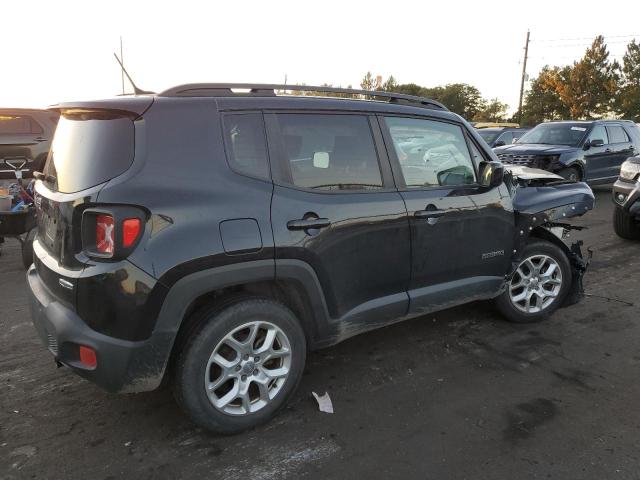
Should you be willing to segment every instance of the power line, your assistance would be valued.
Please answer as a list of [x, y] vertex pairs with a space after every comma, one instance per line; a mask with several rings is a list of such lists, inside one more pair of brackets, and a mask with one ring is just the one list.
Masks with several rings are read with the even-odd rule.
[[[594, 40], [598, 35], [591, 37], [569, 38], [543, 39], [533, 39], [530, 41], [543, 42], [569, 41], [590, 40]], [[631, 35], [601, 35], [605, 38], [621, 38], [640, 37], [640, 34], [633, 34]]]

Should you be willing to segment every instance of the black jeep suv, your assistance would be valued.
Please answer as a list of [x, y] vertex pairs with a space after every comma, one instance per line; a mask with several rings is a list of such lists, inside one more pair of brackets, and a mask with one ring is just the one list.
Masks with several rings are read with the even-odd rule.
[[58, 362], [112, 392], [155, 390], [166, 375], [172, 382], [177, 400], [196, 423], [216, 432], [235, 432], [267, 420], [291, 397], [302, 375], [307, 350], [331, 345], [364, 331], [473, 300], [494, 299], [500, 311], [513, 322], [542, 320], [559, 307], [577, 300], [585, 266], [578, 244], [569, 249], [560, 238], [571, 227], [561, 221], [593, 208], [593, 194], [585, 183], [567, 183], [547, 172], [515, 168], [508, 173], [473, 128], [436, 102], [411, 96], [316, 87], [294, 87], [301, 90], [364, 95], [374, 100], [279, 95], [282, 86], [200, 84], [176, 87], [159, 94], [58, 105], [61, 118], [46, 166], [36, 185], [38, 232], [34, 245], [35, 261], [28, 273], [33, 320], [40, 337]]
[[585, 181], [591, 184], [608, 183], [613, 182], [618, 176], [621, 164], [628, 158], [640, 152], [640, 128], [631, 121], [619, 120], [600, 120], [596, 121], [567, 121], [549, 122], [540, 124], [522, 136], [517, 144], [496, 148], [495, 153], [504, 164], [512, 164], [544, 169], [558, 174], [566, 179], [574, 181]]
[[48, 110], [0, 108], [0, 180], [16, 180], [16, 170], [22, 171], [20, 178], [31, 178], [34, 171], [41, 171], [47, 156], [59, 116], [58, 112]]

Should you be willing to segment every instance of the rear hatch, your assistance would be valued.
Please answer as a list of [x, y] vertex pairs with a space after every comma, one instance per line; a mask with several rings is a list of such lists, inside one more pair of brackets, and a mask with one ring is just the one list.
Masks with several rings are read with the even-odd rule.
[[[114, 109], [77, 107], [68, 108], [61, 108], [61, 116], [42, 175], [36, 185], [37, 239], [34, 249], [36, 259], [35, 263], [41, 278], [53, 292], [59, 292], [60, 277], [69, 282], [68, 290], [72, 291], [77, 277], [88, 259], [82, 254], [81, 223], [83, 210], [94, 205], [100, 191], [106, 182], [126, 172], [133, 163], [135, 144], [135, 129], [134, 122], [140, 113]], [[153, 100], [148, 98], [147, 107]], [[55, 274], [51, 274], [50, 270], [55, 270]]]

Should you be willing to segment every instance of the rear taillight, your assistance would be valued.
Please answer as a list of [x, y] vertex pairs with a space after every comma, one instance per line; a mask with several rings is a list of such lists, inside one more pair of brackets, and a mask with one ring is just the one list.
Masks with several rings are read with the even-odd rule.
[[82, 214], [81, 233], [82, 251], [88, 256], [95, 259], [109, 261], [119, 261], [130, 255], [136, 247], [144, 233], [146, 213], [136, 207], [112, 205], [86, 209]]
[[132, 246], [136, 241], [141, 231], [141, 222], [139, 218], [128, 218], [123, 221], [122, 232], [122, 243], [123, 247], [127, 248]]
[[114, 221], [113, 216], [101, 214], [96, 216], [96, 228], [95, 232], [96, 242], [96, 251], [101, 254], [108, 255], [113, 255], [115, 242]]

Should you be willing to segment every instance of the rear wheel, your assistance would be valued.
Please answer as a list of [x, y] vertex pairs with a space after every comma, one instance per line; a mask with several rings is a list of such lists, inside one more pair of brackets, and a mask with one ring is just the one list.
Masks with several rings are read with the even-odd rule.
[[548, 241], [535, 239], [525, 247], [521, 261], [505, 290], [495, 301], [498, 309], [508, 320], [518, 323], [526, 323], [540, 321], [545, 319], [562, 304], [568, 292], [572, 279], [572, 275], [569, 261], [565, 253], [556, 245]]
[[186, 340], [178, 354], [175, 375], [174, 393], [178, 402], [195, 423], [213, 432], [231, 434], [256, 426], [269, 420], [292, 396], [302, 376], [306, 354], [306, 343], [304, 333], [294, 314], [285, 306], [272, 300], [253, 298], [248, 298], [226, 306], [221, 310], [213, 308], [200, 312], [197, 325]]
[[640, 223], [634, 217], [630, 215], [621, 208], [617, 206], [614, 209], [613, 220], [614, 230], [617, 235], [622, 238], [632, 240], [640, 240]]
[[25, 240], [22, 245], [21, 253], [22, 257], [23, 264], [25, 269], [29, 269], [33, 261], [33, 242], [35, 238], [36, 233], [36, 229], [34, 228], [27, 233]]
[[565, 179], [572, 182], [578, 182], [582, 181], [582, 174], [580, 170], [576, 167], [570, 167], [559, 170], [557, 174], [561, 176]]

